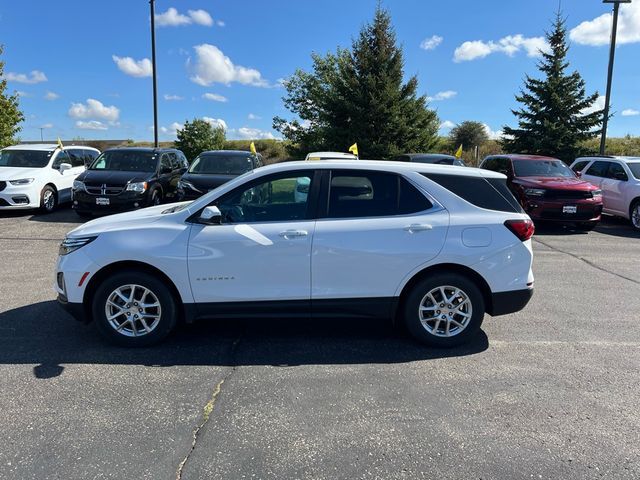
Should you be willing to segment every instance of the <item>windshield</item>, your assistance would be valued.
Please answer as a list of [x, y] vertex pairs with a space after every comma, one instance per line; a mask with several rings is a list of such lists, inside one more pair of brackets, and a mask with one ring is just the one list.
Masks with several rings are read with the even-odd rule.
[[240, 175], [253, 169], [252, 156], [244, 156], [234, 155], [230, 156], [214, 155], [204, 155], [196, 158], [188, 170], [189, 173], [198, 174], [212, 174], [235, 175]]
[[574, 172], [570, 169], [560, 160], [514, 160], [513, 163], [516, 177], [538, 176], [547, 177], [575, 177]]
[[640, 162], [635, 162], [637, 163], [629, 163], [627, 164], [633, 175], [636, 179], [640, 179]]
[[53, 152], [51, 151], [25, 150], [2, 150], [0, 153], [0, 167], [40, 168], [46, 167], [48, 164]]
[[145, 172], [155, 172], [157, 168], [158, 158], [158, 154], [154, 152], [142, 151], [128, 151], [122, 150], [120, 151], [107, 151], [101, 154], [90, 166], [88, 170], [111, 170], [122, 171]]

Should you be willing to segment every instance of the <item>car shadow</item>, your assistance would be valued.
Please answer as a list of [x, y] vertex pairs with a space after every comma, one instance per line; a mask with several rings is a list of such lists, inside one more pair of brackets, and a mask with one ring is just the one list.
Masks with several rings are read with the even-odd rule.
[[283, 366], [337, 364], [379, 364], [402, 363], [472, 355], [485, 351], [488, 347], [487, 335], [481, 331], [468, 343], [461, 347], [450, 349], [437, 349], [425, 347], [412, 339], [401, 329], [393, 326], [390, 321], [358, 320], [266, 320], [201, 321], [190, 325], [180, 325], [165, 342], [152, 347], [131, 349], [111, 346], [99, 337], [92, 325], [86, 326], [75, 321], [53, 301], [46, 301], [13, 309], [0, 314], [0, 364], [34, 364], [33, 373], [38, 378], [51, 378], [63, 374], [66, 364], [118, 364], [163, 367], [182, 365], [242, 366], [255, 365]]
[[[640, 232], [633, 229], [628, 220], [613, 216], [603, 215], [601, 220], [593, 231], [603, 234], [627, 238], [640, 238]], [[581, 230], [570, 224], [561, 224], [549, 222], [537, 222], [535, 225], [536, 230], [534, 235], [551, 236], [574, 235], [588, 235], [590, 231]]]
[[46, 214], [42, 213], [37, 210], [8, 210], [0, 212], [0, 218], [22, 218], [31, 221], [50, 223], [59, 223], [80, 224], [85, 222], [86, 220], [79, 217], [70, 207], [63, 206], [58, 208], [51, 213]]

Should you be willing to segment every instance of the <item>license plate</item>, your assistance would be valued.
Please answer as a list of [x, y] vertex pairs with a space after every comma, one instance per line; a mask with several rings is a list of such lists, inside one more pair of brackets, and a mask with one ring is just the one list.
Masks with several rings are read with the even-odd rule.
[[563, 206], [563, 213], [573, 214], [577, 213], [577, 206]]
[[96, 198], [96, 205], [109, 205], [110, 203], [110, 199], [108, 198], [104, 198], [98, 197], [100, 198]]

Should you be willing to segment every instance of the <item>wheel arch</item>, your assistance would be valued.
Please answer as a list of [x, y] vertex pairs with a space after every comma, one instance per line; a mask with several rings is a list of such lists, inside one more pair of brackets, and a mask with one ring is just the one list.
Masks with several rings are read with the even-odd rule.
[[94, 295], [98, 285], [105, 279], [111, 275], [126, 270], [135, 270], [152, 275], [162, 280], [169, 288], [176, 302], [178, 312], [183, 319], [185, 316], [185, 305], [179, 291], [173, 281], [162, 271], [156, 267], [146, 263], [138, 261], [119, 261], [110, 264], [103, 267], [94, 274], [86, 285], [84, 292], [82, 305], [86, 319], [92, 320], [91, 307]]
[[401, 312], [407, 297], [416, 284], [431, 275], [439, 273], [456, 273], [465, 276], [476, 283], [481, 291], [485, 305], [485, 312], [490, 314], [493, 310], [492, 294], [491, 289], [485, 279], [476, 271], [464, 265], [451, 263], [443, 263], [430, 266], [416, 273], [404, 286], [400, 294], [397, 306], [395, 318]]
[[629, 206], [629, 210], [628, 212], [630, 220], [632, 215], [632, 210], [636, 203], [640, 202], [640, 196], [637, 196], [630, 201]]

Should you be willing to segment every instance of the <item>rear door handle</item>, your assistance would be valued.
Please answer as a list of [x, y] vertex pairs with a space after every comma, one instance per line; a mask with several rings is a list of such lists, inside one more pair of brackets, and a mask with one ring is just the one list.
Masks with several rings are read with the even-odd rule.
[[412, 224], [405, 227], [404, 226], [404, 230], [410, 233], [420, 232], [421, 231], [432, 230], [433, 228], [431, 224]]
[[308, 236], [308, 232], [304, 230], [285, 230], [287, 231], [280, 232], [279, 235], [281, 237], [287, 239], [299, 237], [304, 237]]

